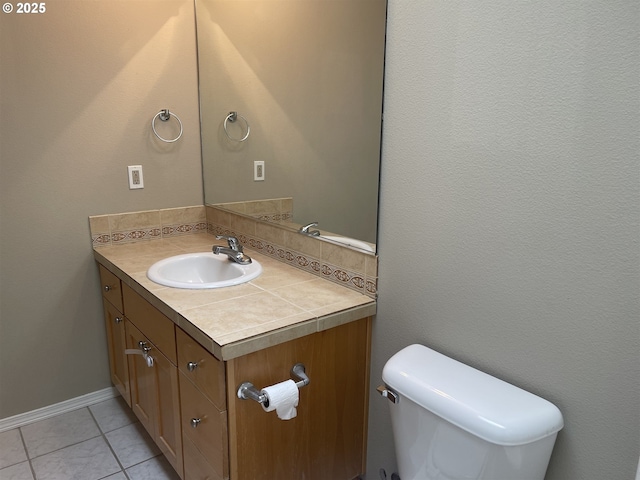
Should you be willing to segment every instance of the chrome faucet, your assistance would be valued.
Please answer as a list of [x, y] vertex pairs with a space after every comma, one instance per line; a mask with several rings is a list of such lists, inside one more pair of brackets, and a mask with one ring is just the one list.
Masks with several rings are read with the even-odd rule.
[[237, 238], [233, 236], [216, 235], [216, 239], [226, 239], [228, 243], [228, 247], [220, 246], [213, 246], [212, 250], [214, 254], [226, 254], [230, 260], [242, 265], [247, 265], [252, 263], [252, 259], [247, 255], [243, 253], [243, 247]]
[[299, 229], [299, 233], [312, 236], [319, 236], [321, 231], [317, 230], [310, 230], [311, 227], [316, 227], [318, 226], [318, 222], [312, 222], [308, 224], [303, 226]]

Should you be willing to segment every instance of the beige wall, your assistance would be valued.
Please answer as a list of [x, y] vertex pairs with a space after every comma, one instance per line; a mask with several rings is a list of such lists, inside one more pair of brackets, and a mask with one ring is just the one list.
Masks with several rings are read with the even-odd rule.
[[[379, 306], [373, 346], [372, 387], [377, 384], [385, 359], [407, 344], [419, 341], [532, 391], [558, 404], [567, 424], [560, 434], [548, 476], [549, 480], [632, 479], [639, 453], [638, 398], [638, 233], [638, 2], [619, 0], [608, 2], [432, 2], [390, 1], [381, 208]], [[0, 14], [0, 419], [109, 386], [98, 282], [88, 235], [87, 215], [188, 205], [202, 202], [192, 15], [190, 1], [67, 1], [46, 2], [50, 10], [43, 17]], [[369, 445], [369, 477], [376, 480], [379, 467], [393, 471], [394, 457], [386, 402], [372, 393]], [[184, 139], [171, 147], [158, 144], [150, 135], [149, 120], [166, 105], [180, 115], [185, 126]], [[128, 191], [125, 165], [140, 163], [145, 167], [145, 190]]]
[[[540, 395], [557, 404], [565, 417], [565, 428], [560, 432], [547, 480], [633, 479], [640, 450], [639, 292], [640, 148], [639, 3], [635, 0], [514, 2], [510, 0], [470, 1], [389, 0], [379, 246], [379, 310], [374, 326], [372, 386], [378, 385], [385, 360], [409, 343], [420, 342]], [[377, 480], [380, 466], [391, 475], [394, 460], [387, 401], [371, 392], [368, 479]]]
[[[202, 198], [193, 6], [191, 0], [100, 0], [46, 1], [47, 13], [39, 15], [0, 14], [0, 248], [0, 419], [22, 413], [110, 386], [97, 269], [93, 261], [87, 216], [97, 214], [201, 204]], [[180, 116], [185, 128], [182, 139], [169, 147], [153, 138], [149, 121], [162, 108], [169, 108]], [[129, 191], [126, 165], [143, 164], [145, 189]]]

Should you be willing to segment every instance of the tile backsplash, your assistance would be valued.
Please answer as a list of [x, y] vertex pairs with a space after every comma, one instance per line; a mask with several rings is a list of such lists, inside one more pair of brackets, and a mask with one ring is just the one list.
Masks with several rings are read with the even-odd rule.
[[[281, 216], [286, 210], [286, 202], [273, 207], [275, 202], [240, 202], [236, 204], [226, 204], [222, 207], [206, 205], [94, 216], [89, 217], [92, 244], [94, 248], [200, 233], [208, 233], [212, 235], [232, 235], [238, 237], [242, 244], [263, 254], [373, 298], [377, 297], [377, 256], [300, 234], [290, 228], [286, 228], [276, 223], [262, 221], [267, 211]], [[278, 217], [284, 222], [290, 221], [290, 217]], [[276, 203], [286, 199], [276, 199]]]
[[225, 209], [238, 213], [250, 216], [256, 219], [275, 223], [286, 222], [291, 222], [293, 217], [293, 198], [289, 197], [263, 200], [237, 202], [220, 204], [216, 204], [216, 206]]
[[377, 291], [377, 256], [304, 235], [300, 235], [297, 231], [272, 223], [260, 221], [245, 214], [236, 213], [229, 210], [227, 204], [222, 207], [207, 204], [206, 213], [209, 233], [216, 235], [233, 235], [238, 237], [241, 243], [263, 254], [371, 297], [376, 299]]
[[206, 215], [204, 206], [187, 207], [94, 216], [89, 217], [92, 243], [94, 248], [168, 237], [197, 233], [203, 233], [207, 231]]

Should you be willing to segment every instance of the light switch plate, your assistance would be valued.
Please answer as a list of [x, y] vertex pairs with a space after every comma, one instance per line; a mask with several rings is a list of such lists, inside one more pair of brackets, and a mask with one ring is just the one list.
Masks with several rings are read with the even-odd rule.
[[131, 165], [133, 166], [128, 166], [128, 170], [129, 188], [132, 189], [140, 189], [144, 188], [143, 174], [141, 165]]
[[264, 181], [265, 179], [265, 162], [263, 161], [254, 161], [254, 181]]

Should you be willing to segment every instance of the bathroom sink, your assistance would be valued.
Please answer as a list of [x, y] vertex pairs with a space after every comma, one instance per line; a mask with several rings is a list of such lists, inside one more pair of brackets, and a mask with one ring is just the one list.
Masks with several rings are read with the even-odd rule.
[[226, 255], [216, 255], [211, 252], [202, 252], [173, 256], [159, 261], [152, 265], [147, 272], [147, 277], [154, 282], [165, 286], [188, 289], [211, 289], [238, 285], [249, 281], [258, 277], [262, 271], [261, 264], [254, 260], [249, 265], [241, 265], [230, 261]]
[[369, 244], [360, 240], [355, 239], [348, 237], [329, 235], [321, 235], [320, 237], [328, 240], [364, 250], [368, 252], [375, 253], [373, 247]]

